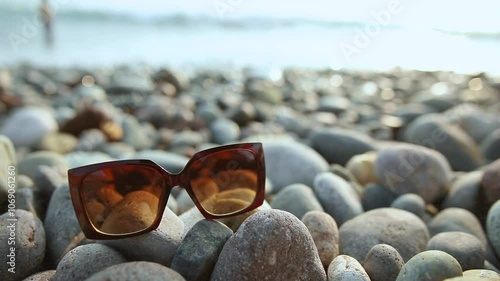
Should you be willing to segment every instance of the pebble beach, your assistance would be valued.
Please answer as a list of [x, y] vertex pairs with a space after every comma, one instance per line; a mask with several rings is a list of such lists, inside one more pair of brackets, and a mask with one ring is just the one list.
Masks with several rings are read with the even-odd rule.
[[[461, 74], [448, 71], [419, 71], [396, 69], [384, 72], [297, 68], [275, 69], [271, 71], [233, 67], [184, 72], [180, 69], [139, 64], [94, 68], [62, 67], [39, 67], [27, 64], [18, 64], [0, 69], [0, 280], [54, 280], [58, 281], [151, 280], [199, 281], [212, 280], [334, 281], [338, 280], [369, 281], [419, 281], [500, 280], [500, 78], [486, 73]], [[266, 199], [261, 207], [247, 214], [221, 220], [205, 220], [184, 189], [173, 189], [159, 229], [139, 236], [112, 240], [90, 240], [83, 237], [69, 194], [67, 170], [88, 164], [121, 159], [150, 159], [172, 173], [179, 172], [197, 151], [219, 145], [255, 141], [263, 143], [266, 166]]]

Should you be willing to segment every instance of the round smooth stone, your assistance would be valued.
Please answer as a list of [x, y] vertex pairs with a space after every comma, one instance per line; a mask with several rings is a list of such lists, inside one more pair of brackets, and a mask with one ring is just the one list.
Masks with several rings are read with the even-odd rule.
[[486, 254], [486, 252], [483, 248], [482, 242], [476, 237], [470, 234], [462, 232], [444, 232], [436, 235], [430, 239], [427, 246], [427, 250], [441, 250], [455, 257], [464, 271], [472, 269], [476, 269], [483, 268]]
[[153, 262], [138, 261], [140, 262], [128, 262], [115, 265], [109, 267], [93, 275], [84, 281], [130, 281], [143, 280], [166, 281], [186, 281], [179, 273], [169, 268]]
[[490, 242], [497, 256], [500, 256], [500, 200], [498, 200], [490, 209], [488, 213], [486, 225], [487, 233]]
[[108, 267], [116, 264], [123, 263], [127, 261], [120, 253], [108, 246], [97, 244], [89, 244], [85, 245], [79, 246], [68, 252], [60, 261], [57, 266], [54, 281], [79, 280], [84, 280], [96, 273]]
[[303, 184], [292, 184], [282, 189], [279, 193], [274, 196], [271, 202], [271, 208], [283, 210], [289, 212], [293, 214], [299, 218], [302, 218], [307, 212], [312, 211], [323, 211], [323, 208], [314, 194], [313, 190], [309, 187]]
[[440, 281], [448, 278], [462, 276], [462, 269], [458, 261], [452, 256], [442, 251], [432, 250], [419, 253], [410, 259], [402, 268], [396, 280], [399, 281]]
[[344, 280], [357, 281], [371, 281], [370, 278], [361, 264], [355, 259], [349, 256], [345, 255], [339, 255], [332, 261], [328, 268], [328, 281]]
[[468, 270], [463, 272], [463, 276], [462, 277], [458, 277], [446, 279], [443, 281], [496, 281], [500, 280], [500, 274], [496, 272], [489, 270], [479, 269], [476, 269], [472, 270]]
[[171, 268], [179, 273], [188, 281], [208, 281], [222, 249], [227, 240], [233, 233], [228, 227], [216, 221], [201, 220], [192, 227], [183, 240], [172, 260]]
[[449, 164], [441, 154], [428, 148], [411, 144], [395, 144], [379, 150], [375, 163], [375, 171], [380, 184], [390, 189], [400, 195], [408, 193], [415, 193], [422, 197], [426, 203], [433, 203], [445, 196], [449, 188], [449, 184], [452, 174]]
[[399, 196], [396, 200], [392, 202], [391, 207], [399, 209], [408, 211], [412, 213], [421, 218], [424, 216], [425, 212], [425, 203], [423, 199], [418, 195], [409, 193], [411, 194], [406, 194]]
[[0, 265], [0, 276], [2, 276], [2, 280], [9, 281], [20, 280], [34, 274], [45, 258], [46, 244], [46, 239], [44, 227], [41, 221], [34, 215], [30, 212], [19, 209], [15, 209], [5, 213], [0, 216], [0, 239], [2, 242], [0, 245], [0, 253], [3, 261]]
[[320, 259], [313, 240], [307, 228], [300, 220], [290, 213], [278, 210], [266, 210], [257, 212], [244, 221], [238, 230], [226, 243], [220, 255], [211, 277], [211, 281], [224, 280], [246, 280], [250, 281], [267, 280], [311, 280], [326, 281], [326, 274]]
[[338, 256], [339, 252], [339, 234], [338, 227], [334, 219], [327, 213], [320, 211], [309, 211], [302, 217], [302, 221], [308, 229], [313, 239], [319, 254], [319, 256], [324, 267], [327, 268], [334, 258]]
[[366, 256], [372, 247], [378, 244], [387, 244], [392, 246], [398, 251], [405, 261], [409, 260], [413, 256], [425, 249], [430, 236], [426, 226], [423, 221], [412, 213], [402, 210], [391, 208], [382, 208], [369, 211], [358, 216], [343, 224], [340, 228], [340, 253], [348, 255], [356, 259], [361, 262], [365, 261]]
[[403, 259], [397, 250], [391, 246], [386, 244], [378, 244], [371, 248], [364, 260], [363, 266], [370, 277], [371, 281], [395, 281], [398, 275], [405, 263]]

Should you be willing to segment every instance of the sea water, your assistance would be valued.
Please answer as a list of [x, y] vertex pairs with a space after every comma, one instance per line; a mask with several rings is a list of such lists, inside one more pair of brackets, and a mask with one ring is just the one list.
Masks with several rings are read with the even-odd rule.
[[29, 0], [4, 1], [0, 3], [0, 65], [27, 62], [42, 65], [69, 66], [93, 66], [138, 63], [179, 67], [196, 66], [232, 66], [277, 67], [296, 66], [318, 68], [389, 70], [395, 67], [428, 70], [452, 70], [460, 72], [484, 72], [500, 73], [500, 21], [494, 14], [500, 6], [494, 1], [463, 2], [446, 0], [437, 1], [383, 0], [365, 1], [361, 0], [345, 1], [291, 1], [277, 0], [270, 3], [260, 0], [155, 1], [151, 0], [133, 1], [119, 0], [97, 1], [55, 0], [49, 1], [53, 10], [54, 44], [49, 48], [44, 41], [44, 28], [39, 19], [39, 1]]

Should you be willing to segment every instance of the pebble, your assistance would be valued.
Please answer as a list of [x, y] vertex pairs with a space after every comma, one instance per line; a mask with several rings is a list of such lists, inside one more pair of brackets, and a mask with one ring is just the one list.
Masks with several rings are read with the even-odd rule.
[[38, 149], [43, 150], [52, 151], [60, 154], [64, 154], [74, 150], [78, 142], [78, 140], [74, 135], [56, 132], [46, 134], [44, 137], [43, 137], [38, 145]]
[[24, 187], [22, 188], [17, 188], [15, 193], [16, 199], [16, 208], [28, 211], [32, 213], [36, 216], [38, 216], [38, 213], [35, 207], [38, 202], [35, 199], [34, 191], [30, 188]]
[[212, 142], [219, 144], [225, 144], [235, 142], [239, 139], [240, 133], [240, 129], [237, 123], [229, 119], [223, 118], [219, 118], [210, 124], [211, 138]]
[[124, 255], [129, 261], [146, 261], [155, 262], [166, 266], [170, 265], [174, 256], [184, 237], [184, 224], [170, 209], [166, 208], [165, 209], [162, 220], [158, 228], [150, 232], [137, 236], [120, 239], [97, 241], [99, 243], [112, 247]]
[[451, 177], [451, 170], [445, 158], [439, 153], [428, 148], [410, 144], [395, 144], [379, 150], [375, 163], [375, 170], [379, 183], [400, 195], [408, 193], [414, 193], [420, 195], [426, 203], [433, 203], [443, 198], [448, 190]]
[[232, 237], [226, 243], [218, 259], [211, 277], [211, 281], [224, 280], [274, 280], [278, 281], [285, 280], [313, 280], [317, 281], [326, 280], [326, 276], [313, 240], [306, 227], [299, 219], [289, 213], [278, 210], [266, 210], [257, 212], [246, 220]]
[[397, 250], [391, 246], [386, 244], [377, 244], [371, 248], [365, 258], [363, 265], [367, 273], [372, 281], [395, 281], [398, 275], [405, 263], [403, 259]]
[[125, 116], [122, 120], [121, 125], [123, 129], [123, 137], [122, 142], [132, 145], [135, 149], [139, 150], [150, 149], [153, 145], [155, 140], [145, 132], [143, 124], [140, 124], [135, 117], [131, 116]]
[[11, 165], [16, 166], [17, 162], [16, 158], [16, 154], [14, 146], [9, 138], [0, 134], [0, 167], [6, 167], [0, 170], [0, 210], [7, 201], [7, 195], [9, 187], [8, 184], [8, 167]]
[[291, 213], [298, 218], [302, 218], [307, 212], [312, 211], [323, 211], [323, 208], [314, 194], [313, 190], [310, 187], [303, 184], [293, 184], [286, 187], [274, 196], [271, 202], [271, 207], [274, 209], [278, 209], [286, 211]]
[[476, 269], [472, 270], [468, 270], [463, 272], [463, 276], [461, 277], [457, 277], [445, 279], [444, 281], [496, 281], [500, 280], [500, 274], [496, 272], [489, 270], [479, 269]]
[[23, 174], [33, 179], [34, 179], [38, 171], [38, 168], [43, 165], [51, 167], [57, 167], [61, 169], [68, 169], [68, 164], [65, 158], [61, 155], [55, 152], [49, 151], [38, 151], [29, 154], [23, 159], [19, 161], [18, 166], [18, 174]]
[[326, 172], [318, 175], [317, 176], [314, 181], [314, 191], [324, 210], [332, 216], [339, 225], [341, 225], [345, 222], [363, 213], [363, 210], [360, 199], [354, 189], [350, 185], [350, 184], [340, 177], [331, 173]]
[[177, 154], [169, 152], [158, 150], [143, 150], [138, 152], [134, 155], [134, 159], [147, 159], [155, 162], [171, 173], [176, 173], [181, 171], [185, 166], [189, 160], [187, 157]]
[[182, 214], [194, 207], [195, 205], [189, 194], [185, 189], [181, 189], [177, 197], [176, 198], [178, 209], [179, 214]]
[[68, 184], [65, 184], [54, 191], [50, 199], [44, 222], [47, 239], [47, 262], [56, 264], [61, 257], [68, 246], [81, 231], [73, 206], [70, 196]]
[[6, 136], [17, 146], [36, 147], [44, 136], [49, 133], [57, 131], [58, 127], [57, 123], [52, 113], [48, 109], [33, 107], [24, 107], [19, 109], [9, 116], [5, 122], [0, 132], [2, 134]]
[[109, 267], [93, 275], [84, 281], [135, 281], [140, 280], [163, 281], [186, 281], [180, 274], [169, 268], [153, 262], [138, 261], [140, 262], [128, 262], [115, 265]]
[[479, 148], [482, 154], [487, 160], [492, 161], [493, 161], [500, 158], [500, 129], [497, 129], [492, 132], [490, 132], [488, 136], [480, 143], [480, 147]]
[[111, 143], [104, 143], [99, 146], [99, 150], [101, 150], [105, 155], [109, 155], [111, 158], [120, 159], [131, 159], [136, 153], [136, 152], [135, 148], [131, 145], [127, 143], [121, 142], [115, 142]]
[[377, 153], [373, 152], [369, 152], [357, 155], [350, 158], [348, 162], [346, 163], [346, 167], [361, 185], [365, 186], [370, 183], [377, 183], [377, 178], [375, 172], [374, 165], [376, 158]]
[[75, 151], [69, 153], [65, 155], [65, 160], [69, 168], [74, 168], [82, 166], [87, 165], [115, 160], [114, 158], [109, 155], [102, 152], [94, 151], [96, 152]]
[[278, 192], [285, 187], [291, 184], [297, 183], [301, 183], [312, 187], [315, 176], [320, 173], [328, 171], [328, 164], [324, 158], [311, 148], [298, 142], [285, 140], [271, 140], [263, 142], [266, 165], [266, 174], [272, 183], [274, 192]]
[[57, 266], [54, 281], [83, 281], [95, 273], [113, 265], [123, 263], [127, 261], [119, 252], [107, 246], [98, 244], [89, 244], [87, 245], [79, 246], [68, 252], [60, 261]]
[[493, 205], [496, 201], [500, 200], [500, 159], [499, 159], [489, 165], [484, 169], [484, 173], [480, 183], [481, 190], [485, 197], [486, 203], [489, 206]]
[[479, 239], [482, 243], [483, 247], [486, 248], [487, 241], [486, 236], [484, 232], [480, 222], [471, 212], [464, 209], [458, 208], [447, 208], [438, 213], [430, 222], [428, 226], [429, 231], [432, 237], [440, 233], [454, 231], [464, 232], [473, 235]]
[[460, 171], [472, 171], [476, 169], [482, 164], [484, 160], [477, 147], [473, 139], [463, 131], [460, 127], [446, 123], [440, 115], [430, 114], [418, 118], [408, 125], [405, 131], [404, 140], [408, 142], [422, 145], [436, 150], [442, 153], [449, 162], [453, 170]]
[[[3, 243], [0, 244], [0, 253], [3, 261], [0, 265], [0, 275], [4, 281], [8, 281], [21, 280], [35, 273], [39, 268], [44, 260], [46, 249], [46, 237], [44, 227], [41, 221], [34, 215], [30, 212], [19, 209], [15, 209], [0, 216], [0, 239]], [[9, 219], [17, 219], [16, 222], [9, 221]], [[15, 240], [15, 244], [9, 243]], [[11, 252], [14, 248], [14, 254]], [[15, 270], [13, 274], [11, 270]], [[13, 255], [15, 257], [8, 257]]]
[[447, 278], [462, 276], [462, 268], [456, 259], [452, 256], [442, 251], [434, 250], [430, 250], [419, 253], [411, 258], [403, 267], [398, 276], [397, 281], [441, 281]]
[[47, 271], [40, 272], [32, 275], [22, 280], [25, 281], [53, 281], [55, 276], [56, 271], [54, 270], [45, 270]]
[[379, 208], [390, 207], [391, 203], [399, 196], [397, 194], [387, 188], [381, 186], [377, 184], [368, 184], [364, 190], [364, 195], [362, 198], [362, 204], [365, 211], [367, 211]]
[[[480, 210], [484, 208], [484, 206], [481, 206], [480, 189], [480, 184], [483, 177], [484, 171], [474, 171], [472, 172], [466, 173], [459, 176], [453, 183], [449, 191], [443, 204], [443, 208], [452, 208], [452, 207], [465, 209], [477, 215], [480, 215]], [[472, 197], [475, 200], [471, 200]]]
[[333, 218], [327, 213], [320, 211], [309, 211], [302, 217], [302, 221], [308, 229], [312, 237], [318, 251], [319, 256], [322, 263], [325, 268], [328, 268], [333, 259], [339, 255], [339, 233], [337, 224]]
[[470, 234], [462, 232], [443, 232], [445, 233], [440, 233], [432, 237], [427, 244], [427, 250], [441, 250], [453, 256], [460, 264], [463, 271], [475, 269], [483, 268], [485, 260], [486, 253], [480, 240], [474, 236]]
[[489, 241], [497, 256], [500, 256], [500, 200], [499, 200], [491, 207], [488, 213], [486, 225], [487, 233]]
[[252, 81], [248, 80], [245, 86], [245, 94], [257, 100], [265, 102], [274, 105], [281, 104], [283, 100], [283, 94], [280, 89], [275, 86], [271, 81], [261, 79], [257, 79]]
[[426, 208], [424, 200], [418, 195], [410, 193], [408, 194], [404, 194], [400, 196], [395, 200], [392, 202], [391, 207], [403, 210], [405, 210], [412, 213], [421, 218], [423, 217], [426, 211], [425, 208]]
[[374, 140], [361, 133], [351, 130], [337, 128], [333, 129], [323, 129], [312, 132], [309, 138], [312, 147], [316, 150], [330, 163], [341, 164], [343, 167], [353, 156], [376, 150], [373, 144]]
[[361, 264], [355, 259], [349, 256], [345, 255], [339, 255], [332, 261], [328, 268], [328, 281], [371, 281], [370, 278]]
[[97, 85], [90, 86], [86, 86], [80, 85], [73, 90], [73, 95], [88, 102], [102, 102], [107, 100], [107, 96], [105, 90], [101, 87]]
[[233, 233], [228, 227], [216, 221], [201, 220], [192, 227], [186, 235], [176, 252], [172, 261], [171, 268], [179, 273], [188, 281], [208, 281], [222, 249], [227, 240]]
[[421, 219], [409, 212], [402, 210], [391, 208], [382, 208], [369, 211], [362, 214], [343, 224], [340, 228], [340, 253], [348, 255], [355, 258], [362, 263], [365, 259], [367, 254], [372, 247], [378, 244], [389, 244], [397, 250], [406, 262], [413, 256], [425, 249], [430, 236], [426, 226]]

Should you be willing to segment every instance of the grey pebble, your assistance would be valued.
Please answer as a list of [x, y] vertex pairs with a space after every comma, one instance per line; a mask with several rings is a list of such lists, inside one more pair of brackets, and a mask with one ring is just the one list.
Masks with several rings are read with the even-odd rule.
[[[16, 152], [13, 145], [11, 140], [7, 137], [3, 135], [0, 135], [0, 167], [5, 167], [0, 170], [0, 212], [2, 209], [2, 207], [6, 202], [8, 190], [8, 167], [12, 165], [15, 169], [17, 163], [16, 156]], [[18, 174], [18, 172], [15, 173]]]
[[361, 264], [355, 259], [347, 255], [339, 255], [332, 261], [328, 268], [328, 281], [371, 281], [370, 278]]
[[338, 256], [339, 252], [339, 232], [338, 227], [334, 219], [327, 213], [320, 211], [309, 211], [301, 219], [308, 229], [316, 246], [321, 261], [324, 267], [327, 268], [334, 258]]
[[155, 140], [146, 134], [144, 130], [144, 126], [138, 122], [136, 118], [132, 116], [125, 116], [122, 121], [123, 137], [122, 142], [132, 145], [135, 149], [140, 150], [148, 149], [152, 147]]
[[462, 276], [462, 268], [456, 259], [452, 256], [442, 251], [434, 250], [430, 250], [419, 253], [412, 257], [403, 267], [398, 276], [397, 281], [441, 281], [447, 278]]
[[392, 203], [399, 195], [392, 191], [388, 188], [372, 183], [373, 184], [368, 184], [365, 188], [364, 192], [364, 196], [362, 198], [362, 204], [365, 211], [367, 211], [379, 208], [389, 207]]
[[409, 260], [413, 256], [425, 249], [430, 236], [426, 226], [421, 219], [409, 212], [402, 210], [391, 208], [382, 208], [366, 212], [347, 222], [340, 227], [340, 253], [348, 255], [357, 259], [358, 261], [363, 262], [370, 249], [377, 244], [387, 244], [393, 246], [398, 251], [405, 261]]
[[500, 158], [500, 129], [497, 129], [492, 132], [490, 132], [488, 136], [481, 141], [480, 146], [480, 150], [483, 156], [487, 159], [491, 161], [495, 160]]
[[344, 166], [353, 156], [376, 150], [375, 146], [373, 145], [374, 140], [364, 134], [351, 130], [336, 128], [332, 129], [323, 129], [312, 132], [309, 138], [312, 147], [316, 150], [330, 163], [335, 163]]
[[80, 235], [81, 229], [76, 216], [71, 199], [68, 184], [65, 184], [54, 191], [51, 197], [44, 222], [47, 238], [47, 260], [51, 263], [56, 263], [62, 256], [68, 246], [79, 233]]
[[411, 143], [420, 144], [438, 151], [444, 155], [449, 162], [454, 171], [472, 171], [479, 167], [484, 161], [473, 139], [468, 135], [459, 127], [451, 124], [447, 124], [440, 115], [434, 114], [429, 114], [418, 118], [408, 125], [405, 131], [404, 140]]
[[[484, 172], [482, 171], [475, 171], [467, 173], [461, 175], [454, 181], [448, 194], [447, 195], [443, 205], [444, 208], [452, 208], [452, 207], [465, 209], [475, 214], [479, 214], [480, 208], [485, 206], [481, 206], [480, 199], [480, 185]], [[470, 199], [475, 198], [472, 200]]]
[[169, 268], [153, 262], [138, 261], [140, 262], [127, 262], [111, 266], [89, 277], [86, 281], [135, 281], [139, 280], [158, 281], [186, 281], [180, 274]]
[[57, 167], [63, 169], [68, 169], [68, 164], [65, 158], [61, 155], [55, 152], [47, 151], [38, 151], [29, 154], [23, 159], [18, 163], [18, 173], [26, 175], [32, 179], [34, 179], [38, 171], [39, 166], [43, 165], [51, 167]]
[[412, 213], [421, 218], [424, 216], [425, 212], [425, 203], [423, 199], [418, 195], [409, 193], [411, 194], [404, 194], [398, 197], [397, 199], [392, 202], [391, 207], [399, 209], [408, 211]]
[[187, 163], [189, 159], [187, 157], [177, 154], [169, 152], [158, 150], [142, 150], [134, 155], [134, 159], [148, 159], [155, 162], [171, 173], [175, 173], [180, 172], [184, 168]]
[[480, 269], [476, 269], [472, 270], [468, 270], [463, 272], [463, 276], [461, 277], [457, 277], [445, 279], [444, 281], [496, 281], [500, 280], [500, 274], [496, 272], [490, 270]]
[[271, 202], [271, 208], [287, 211], [295, 215], [296, 217], [301, 218], [309, 211], [323, 211], [322, 207], [311, 188], [303, 184], [293, 184], [286, 187], [276, 194], [273, 198]]
[[500, 159], [499, 159], [489, 165], [484, 169], [484, 173], [480, 183], [482, 194], [484, 194], [485, 202], [488, 207], [492, 205], [497, 201], [500, 200]]
[[165, 209], [162, 220], [158, 228], [150, 232], [140, 235], [121, 239], [109, 240], [102, 240], [97, 242], [102, 244], [107, 245], [115, 249], [124, 255], [128, 260], [135, 261], [147, 261], [154, 262], [168, 266], [170, 265], [177, 249], [180, 245], [184, 237], [184, 224], [170, 209], [166, 208]]
[[237, 141], [240, 135], [240, 129], [237, 123], [229, 119], [223, 118], [219, 118], [210, 124], [210, 128], [212, 137], [211, 138], [212, 142], [219, 144], [225, 144]]
[[222, 280], [239, 280], [243, 281], [254, 280], [273, 280], [277, 281], [294, 280], [312, 280], [317, 281], [326, 280], [326, 276], [313, 240], [306, 227], [301, 221], [290, 213], [278, 210], [265, 210], [257, 212], [246, 220], [232, 237], [226, 243], [220, 255], [211, 277], [211, 281]]
[[379, 150], [375, 163], [375, 170], [379, 183], [400, 195], [408, 193], [414, 193], [420, 195], [426, 203], [432, 203], [444, 197], [448, 190], [451, 177], [451, 170], [447, 161], [440, 153], [425, 147], [409, 144], [395, 144]]
[[490, 209], [488, 213], [486, 225], [487, 233], [489, 241], [497, 256], [500, 256], [500, 200], [498, 200]]
[[54, 280], [56, 271], [54, 270], [47, 270], [42, 272], [36, 273], [30, 276], [25, 279], [22, 280], [24, 281], [52, 281]]
[[54, 281], [82, 281], [94, 274], [110, 266], [117, 264], [126, 262], [126, 259], [120, 253], [108, 246], [97, 244], [89, 244], [85, 245], [79, 246], [68, 252], [60, 261], [57, 266]]
[[439, 233], [445, 232], [456, 231], [463, 232], [474, 235], [476, 237], [481, 241], [484, 248], [486, 248], [487, 241], [485, 232], [484, 231], [479, 220], [469, 211], [459, 208], [447, 208], [438, 213], [430, 222], [428, 226], [429, 231], [432, 237]]
[[432, 237], [429, 241], [427, 246], [427, 250], [441, 250], [453, 256], [460, 264], [463, 270], [478, 269], [483, 268], [486, 254], [481, 241], [476, 237], [470, 234], [462, 232], [443, 232]]
[[58, 127], [57, 123], [52, 113], [48, 110], [44, 108], [27, 106], [27, 107], [18, 108], [14, 113], [10, 114], [4, 124], [0, 134], [6, 135], [17, 146], [33, 147], [37, 146], [42, 137], [48, 133], [56, 131]]
[[274, 192], [278, 192], [285, 187], [291, 184], [297, 183], [301, 183], [312, 187], [315, 176], [320, 173], [328, 171], [328, 164], [324, 158], [311, 148], [298, 142], [286, 140], [270, 140], [263, 142], [266, 161], [266, 174], [272, 183]]
[[[46, 237], [44, 227], [41, 221], [34, 215], [30, 212], [19, 209], [14, 209], [13, 212], [9, 212], [5, 213], [0, 216], [0, 241], [3, 241], [0, 245], [0, 254], [3, 261], [0, 265], [0, 276], [3, 276], [3, 281], [20, 280], [29, 276], [37, 271], [41, 265], [45, 257], [46, 247]], [[12, 267], [15, 273], [9, 271]], [[11, 221], [11, 219], [17, 219], [17, 221]], [[14, 248], [14, 253], [11, 252]]]
[[340, 177], [331, 173], [326, 172], [317, 175], [314, 181], [314, 191], [325, 211], [331, 215], [334, 218], [338, 225], [342, 225], [345, 222], [355, 217], [363, 212], [363, 210], [360, 199], [350, 184]]
[[371, 248], [365, 258], [363, 265], [367, 273], [370, 277], [371, 281], [395, 281], [398, 275], [405, 263], [403, 259], [397, 250], [393, 247], [389, 245], [385, 244], [377, 244]]
[[225, 243], [233, 233], [228, 227], [216, 221], [201, 220], [192, 227], [186, 235], [184, 239], [175, 254], [172, 261], [171, 268], [179, 273], [188, 281], [204, 281], [209, 280], [220, 253]]

